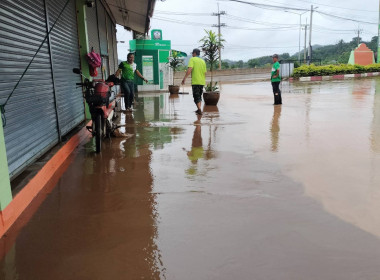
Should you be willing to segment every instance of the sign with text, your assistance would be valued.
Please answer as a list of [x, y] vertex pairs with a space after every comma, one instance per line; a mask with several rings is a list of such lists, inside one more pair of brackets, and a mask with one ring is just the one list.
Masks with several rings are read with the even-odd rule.
[[142, 66], [143, 76], [147, 79], [150, 84], [154, 82], [153, 69], [153, 56], [142, 56]]

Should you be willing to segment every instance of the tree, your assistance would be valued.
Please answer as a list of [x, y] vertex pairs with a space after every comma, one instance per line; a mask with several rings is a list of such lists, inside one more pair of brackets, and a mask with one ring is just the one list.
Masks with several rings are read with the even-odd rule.
[[223, 43], [225, 39], [219, 38], [219, 37], [216, 33], [211, 30], [205, 30], [206, 34], [200, 41], [202, 43], [201, 48], [204, 53], [204, 58], [206, 62], [210, 65], [211, 78], [211, 82], [206, 86], [206, 91], [214, 91], [218, 88], [216, 86], [216, 82], [214, 86], [213, 84], [213, 71], [219, 58], [219, 47], [223, 47], [222, 41]]
[[175, 73], [179, 68], [179, 67], [183, 65], [183, 62], [181, 58], [180, 60], [179, 54], [180, 53], [172, 49], [171, 55], [168, 60], [169, 60], [167, 64], [169, 64], [169, 67], [173, 69], [173, 84], [172, 84], [174, 87], [174, 81]]
[[222, 69], [229, 69], [230, 67], [229, 63], [226, 61], [222, 61], [221, 65], [222, 67]]

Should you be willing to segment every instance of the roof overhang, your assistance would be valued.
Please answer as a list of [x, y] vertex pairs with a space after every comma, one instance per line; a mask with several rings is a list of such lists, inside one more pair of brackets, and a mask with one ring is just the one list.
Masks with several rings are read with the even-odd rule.
[[150, 26], [150, 18], [152, 17], [154, 8], [156, 0], [105, 0], [105, 1], [110, 9], [117, 24], [123, 26], [127, 29], [132, 30], [139, 33], [148, 33]]

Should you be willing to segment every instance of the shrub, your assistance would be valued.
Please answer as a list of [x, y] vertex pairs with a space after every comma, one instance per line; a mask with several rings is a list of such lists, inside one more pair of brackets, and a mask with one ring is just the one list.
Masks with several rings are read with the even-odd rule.
[[380, 64], [373, 64], [365, 66], [359, 65], [348, 65], [344, 64], [336, 65], [332, 65], [316, 66], [313, 64], [309, 65], [303, 65], [299, 67], [294, 69], [293, 76], [296, 78], [310, 76], [324, 76], [344, 74], [369, 73], [367, 72], [380, 72]]

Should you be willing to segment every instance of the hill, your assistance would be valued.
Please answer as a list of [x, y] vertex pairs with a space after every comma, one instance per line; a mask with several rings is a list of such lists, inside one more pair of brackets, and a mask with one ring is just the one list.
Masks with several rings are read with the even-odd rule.
[[[320, 59], [322, 64], [331, 64], [342, 63], [344, 64], [348, 62], [351, 51], [358, 46], [357, 42], [358, 38], [354, 37], [350, 42], [344, 42], [343, 40], [339, 40], [336, 44], [330, 45], [313, 45], [312, 48], [313, 59]], [[246, 62], [240, 61], [222, 60], [222, 66], [224, 69], [229, 68], [248, 68], [263, 67], [268, 66], [272, 64], [272, 58], [269, 56], [264, 56], [250, 59]], [[378, 37], [374, 36], [369, 42], [363, 41], [359, 38], [361, 43], [365, 43], [375, 54], [376, 58], [377, 48], [377, 43]], [[280, 60], [289, 59], [298, 60], [298, 52], [290, 56], [289, 53], [285, 53], [279, 54]], [[301, 54], [301, 59], [303, 58], [304, 54], [302, 49]]]

